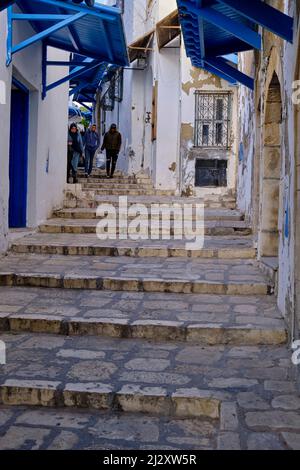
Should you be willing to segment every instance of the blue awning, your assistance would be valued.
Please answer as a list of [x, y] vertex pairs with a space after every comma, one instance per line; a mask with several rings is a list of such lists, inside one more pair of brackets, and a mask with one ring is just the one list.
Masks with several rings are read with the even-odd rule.
[[68, 115], [69, 113], [69, 119], [71, 119], [77, 117], [82, 118], [82, 113], [79, 109], [74, 106], [69, 106], [69, 110]]
[[[121, 9], [98, 4], [93, 7], [88, 7], [84, 3], [78, 4], [74, 3], [70, 0], [17, 0], [17, 4], [22, 13], [16, 13], [12, 6], [8, 8], [8, 34], [7, 65], [12, 61], [12, 55], [39, 41], [43, 42], [43, 90], [42, 95], [44, 99], [47, 92], [63, 83], [67, 82], [91, 72], [96, 82], [99, 76], [103, 62], [113, 64], [118, 67], [127, 66], [129, 62]], [[64, 67], [73, 65], [70, 61], [61, 62], [49, 61], [47, 57], [47, 48], [50, 46], [68, 51], [81, 57], [76, 67], [65, 77], [53, 83], [47, 84], [47, 67], [52, 66]], [[13, 43], [13, 26], [15, 21], [29, 21], [34, 29], [35, 34], [17, 44]]]
[[[78, 77], [76, 77], [70, 81], [70, 96], [73, 96], [73, 99], [78, 102], [92, 103], [95, 102], [95, 95], [98, 89], [101, 88], [102, 84], [110, 78], [115, 72], [119, 67], [115, 65], [109, 64], [102, 62], [98, 67], [94, 69], [88, 70], [84, 73]], [[83, 61], [82, 57], [77, 54], [73, 56], [72, 61], [73, 64], [77, 64], [78, 62]], [[73, 65], [70, 69], [70, 71], [74, 70], [75, 66]]]
[[127, 66], [129, 62], [121, 12], [118, 8], [97, 4], [92, 9], [83, 4], [75, 4], [69, 1], [55, 0], [17, 0], [17, 4], [22, 11], [24, 15], [12, 15], [12, 20], [29, 20], [37, 35], [11, 47], [13, 53], [41, 39], [46, 41], [47, 45], [99, 60], [116, 64], [120, 66]]
[[80, 94], [85, 96], [84, 101], [90, 103], [94, 102], [94, 96], [106, 72], [108, 65], [107, 63], [103, 62], [95, 69], [89, 70], [81, 76], [73, 79], [70, 83], [70, 96], [72, 96], [75, 101], [81, 102]]
[[191, 59], [193, 65], [211, 72], [232, 83], [239, 82], [252, 89], [254, 88], [254, 79], [237, 70], [236, 64], [231, 61], [229, 55], [239, 52], [255, 49], [262, 49], [262, 39], [256, 28], [260, 25], [288, 41], [293, 42], [293, 19], [260, 0], [243, 1], [239, 0], [177, 0], [181, 25], [187, 54]]

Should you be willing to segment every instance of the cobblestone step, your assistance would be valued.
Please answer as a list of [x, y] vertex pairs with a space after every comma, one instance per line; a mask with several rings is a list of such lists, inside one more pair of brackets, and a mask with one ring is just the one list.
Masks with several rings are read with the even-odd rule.
[[[105, 178], [105, 180], [107, 176], [106, 174], [106, 170], [102, 170], [94, 168], [90, 178]], [[126, 175], [125, 174], [119, 170], [116, 170], [114, 174], [115, 179], [116, 177], [124, 179], [125, 177], [125, 179], [132, 176]], [[85, 170], [81, 168], [78, 168], [78, 176], [80, 177], [84, 177], [85, 175]]]
[[[124, 195], [133, 195], [131, 196], [140, 195], [168, 195], [172, 196], [173, 192], [172, 190], [163, 190], [151, 188], [143, 187], [143, 186], [131, 189], [126, 186], [119, 188], [118, 187], [114, 188], [109, 186], [105, 187], [101, 185], [83, 185], [82, 189], [86, 192], [90, 191], [98, 195], [113, 195], [117, 194]], [[236, 202], [235, 198], [231, 197], [216, 197], [212, 196], [207, 196], [205, 200], [215, 203], [225, 204], [226, 203], [234, 203]]]
[[[154, 451], [244, 450], [300, 450], [300, 437], [296, 411], [277, 409], [278, 404], [289, 398], [295, 402], [294, 395], [276, 396], [273, 401], [260, 403], [259, 418], [256, 422], [261, 424], [257, 429], [246, 423], [259, 413], [230, 402], [221, 404], [221, 421], [204, 418], [184, 418], [160, 416], [149, 414], [110, 412], [112, 411], [63, 408], [57, 409], [40, 407], [0, 406], [1, 433], [0, 440], [0, 450], [105, 450]], [[248, 392], [241, 392], [239, 402], [246, 407], [245, 398]], [[257, 399], [259, 405], [259, 397], [251, 394], [250, 399]], [[265, 422], [265, 427], [260, 423]]]
[[87, 190], [95, 190], [99, 189], [99, 190], [103, 189], [114, 190], [123, 190], [128, 191], [132, 189], [135, 190], [142, 190], [146, 189], [149, 190], [153, 190], [153, 189], [152, 185], [142, 185], [138, 183], [130, 183], [126, 184], [122, 183], [113, 183], [105, 182], [101, 183], [89, 183], [91, 182], [86, 183], [82, 183], [82, 188], [84, 191]]
[[59, 409], [34, 407], [16, 407], [0, 406], [1, 433], [0, 438], [0, 450], [14, 450], [18, 449], [35, 450], [129, 450], [133, 451], [144, 450], [148, 451], [155, 450], [208, 450], [216, 448], [220, 426], [218, 421], [209, 419], [182, 418], [135, 414], [96, 410], [64, 408]]
[[[114, 205], [114, 203], [118, 197], [114, 194], [108, 195], [95, 195], [91, 190], [90, 195], [88, 192], [84, 192], [79, 196], [72, 194], [66, 194], [64, 202], [64, 208], [72, 208], [83, 209], [87, 208], [91, 209], [95, 209], [101, 204], [105, 204], [105, 203]], [[191, 204], [196, 201], [201, 202], [205, 209], [228, 210], [236, 210], [236, 203], [230, 202], [212, 202], [208, 200], [201, 201], [191, 198], [187, 200], [186, 199], [186, 203]], [[140, 198], [144, 198], [142, 204], [144, 204], [146, 208], [151, 209], [151, 204], [156, 203], [161, 198], [156, 194], [149, 196], [141, 195], [137, 195], [133, 198], [132, 195], [128, 195], [128, 199], [131, 197], [132, 201], [128, 203], [129, 207], [133, 204], [138, 204]], [[154, 203], [154, 199], [157, 195], [158, 199]], [[160, 196], [165, 198], [170, 196]], [[174, 202], [176, 202], [175, 195], [174, 197]], [[120, 194], [119, 196], [124, 196], [124, 194]]]
[[[292, 368], [289, 352], [285, 346], [238, 347], [222, 346], [201, 346], [178, 343], [92, 337], [66, 337], [55, 335], [2, 333], [1, 338], [7, 346], [7, 364], [1, 366], [0, 393], [0, 403], [4, 405], [21, 405], [100, 409], [128, 412], [151, 413], [162, 416], [205, 417], [221, 421], [222, 425], [233, 423], [238, 429], [238, 415], [237, 404], [246, 411], [245, 422], [252, 430], [273, 427], [284, 430], [300, 428], [300, 414], [296, 411], [299, 406], [299, 398], [296, 393], [295, 384], [291, 378]], [[257, 410], [269, 410], [265, 415]], [[286, 411], [279, 412], [280, 407]]]
[[106, 180], [97, 180], [79, 180], [83, 188], [90, 189], [127, 189], [125, 190], [132, 189], [153, 189], [152, 183], [146, 183], [130, 182], [130, 179], [128, 182], [124, 181]]
[[36, 233], [18, 239], [12, 243], [11, 250], [16, 253], [56, 254], [58, 255], [115, 256], [141, 257], [184, 258], [209, 258], [232, 259], [254, 259], [256, 255], [256, 250], [253, 246], [253, 241], [251, 237], [216, 237], [205, 236], [204, 245], [201, 250], [193, 250], [187, 249], [186, 243], [189, 240], [145, 240], [141, 241], [127, 240], [107, 240], [101, 241], [92, 234], [78, 234], [56, 233], [54, 237], [53, 234], [40, 233]]
[[[186, 236], [193, 236], [197, 230], [200, 235], [214, 235], [218, 236], [222, 235], [226, 236], [230, 235], [245, 236], [251, 234], [251, 230], [244, 221], [205, 221], [205, 226], [203, 227], [203, 220], [197, 220], [197, 225], [192, 223], [184, 225], [182, 221], [167, 221], [143, 220], [139, 225], [138, 231], [149, 238], [155, 234], [162, 235], [168, 235], [172, 236], [177, 235], [182, 236], [184, 230]], [[85, 234], [96, 234], [97, 225], [101, 219], [87, 219], [81, 220], [71, 219], [53, 218], [40, 225], [39, 231], [43, 233], [62, 233]], [[107, 232], [114, 234], [124, 233], [124, 229], [120, 230], [117, 225], [117, 232], [113, 222], [110, 227], [108, 222]], [[135, 235], [137, 232], [137, 226], [131, 227], [129, 221], [125, 220], [127, 227], [126, 233]], [[107, 217], [102, 217], [105, 221]]]
[[0, 285], [16, 285], [73, 289], [87, 289], [140, 292], [163, 292], [236, 295], [265, 295], [273, 293], [273, 286], [270, 280], [262, 274], [254, 261], [250, 260], [223, 260], [171, 258], [145, 258], [80, 256], [80, 266], [78, 266], [78, 257], [74, 256], [19, 254], [12, 253], [0, 262]]
[[83, 192], [87, 194], [90, 193], [97, 196], [110, 195], [117, 195], [122, 196], [126, 195], [131, 196], [152, 196], [158, 195], [156, 196], [162, 195], [171, 196], [174, 192], [165, 190], [143, 189], [145, 188], [139, 189], [124, 189], [110, 188], [94, 189], [82, 188]]
[[[66, 208], [53, 211], [53, 217], [57, 217], [65, 219], [98, 219], [96, 209], [91, 208], [83, 209], [69, 209]], [[205, 221], [243, 221], [244, 218], [242, 214], [238, 211], [222, 209], [220, 210], [210, 210], [208, 209], [204, 211], [204, 217]], [[148, 219], [152, 217], [149, 213], [147, 216], [141, 214], [141, 219]], [[119, 215], [118, 207], [118, 203], [114, 202], [113, 205], [117, 209], [116, 214]], [[170, 212], [170, 219], [174, 221], [174, 213]], [[162, 211], [163, 214], [169, 214], [169, 211]], [[195, 216], [192, 216], [193, 220], [195, 219]], [[128, 216], [130, 219], [130, 214]], [[186, 218], [189, 220], [189, 217]], [[109, 214], [107, 217], [109, 218]]]
[[216, 296], [189, 294], [169, 294], [133, 293], [77, 291], [70, 293], [57, 289], [52, 292], [50, 298], [48, 289], [33, 289], [2, 287], [0, 291], [1, 300], [0, 309], [0, 330], [11, 331], [61, 334], [66, 335], [94, 335], [124, 338], [141, 338], [155, 340], [179, 341], [213, 345], [222, 344], [248, 345], [281, 344], [287, 341], [285, 325], [273, 298], [267, 295], [255, 298], [249, 297]]

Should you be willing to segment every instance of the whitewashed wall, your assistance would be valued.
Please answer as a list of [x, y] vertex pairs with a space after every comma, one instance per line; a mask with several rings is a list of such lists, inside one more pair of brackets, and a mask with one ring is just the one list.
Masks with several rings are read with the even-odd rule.
[[[1, 162], [0, 215], [0, 224], [1, 228], [0, 245], [3, 251], [6, 247], [7, 219], [9, 188], [9, 148], [10, 126], [10, 98], [12, 74], [28, 88], [30, 93], [29, 98], [30, 115], [29, 130], [28, 176], [27, 226], [34, 227], [51, 215], [52, 209], [61, 205], [63, 200], [63, 191], [66, 180], [67, 150], [68, 96], [68, 83], [49, 92], [45, 100], [41, 100], [42, 69], [41, 64], [42, 56], [40, 43], [36, 44], [14, 55], [12, 64], [7, 68], [5, 64], [6, 54], [6, 11], [0, 15], [0, 80], [5, 80], [7, 92], [7, 106], [0, 105], [0, 114]], [[33, 34], [33, 32], [28, 24], [23, 22], [15, 22], [14, 27], [14, 41], [20, 41]], [[52, 82], [63, 76], [68, 71], [64, 68], [53, 68], [49, 72], [48, 81]], [[69, 54], [53, 49], [49, 49], [49, 59], [66, 60]], [[45, 172], [48, 166], [49, 171]]]

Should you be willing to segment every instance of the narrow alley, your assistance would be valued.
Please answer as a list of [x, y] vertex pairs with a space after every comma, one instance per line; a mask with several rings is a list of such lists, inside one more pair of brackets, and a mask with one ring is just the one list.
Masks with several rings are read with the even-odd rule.
[[[300, 427], [299, 398], [293, 378], [292, 365], [286, 345], [287, 332], [273, 294], [274, 280], [259, 270], [252, 245], [252, 238], [240, 212], [207, 200], [205, 212], [209, 234], [205, 239], [206, 246], [199, 253], [186, 251], [183, 244], [159, 241], [148, 243], [128, 241], [105, 243], [95, 239], [95, 209], [82, 207], [96, 187], [109, 194], [100, 196], [116, 205], [109, 182], [96, 173], [88, 182], [83, 180], [85, 200], [76, 199], [76, 207], [68, 208], [70, 200], [66, 199], [66, 208], [56, 212], [55, 217], [41, 226], [39, 232], [15, 241], [9, 254], [0, 264], [1, 302], [1, 328], [5, 333], [1, 336], [8, 347], [9, 364], [5, 367], [1, 385], [5, 435], [0, 438], [0, 448], [26, 447], [27, 431], [33, 448], [68, 449], [72, 448], [107, 449], [122, 448], [215, 449], [280, 449], [297, 446]], [[156, 192], [133, 180], [127, 194], [148, 193], [148, 203]], [[113, 183], [114, 192], [128, 185], [128, 178], [118, 174]], [[169, 200], [170, 196], [159, 196], [160, 203]], [[18, 407], [14, 410], [10, 405], [27, 405], [26, 409]], [[94, 410], [104, 410], [100, 416]], [[35, 409], [27, 406], [47, 407]], [[147, 413], [144, 418], [137, 413]]]
[[[6, 2], [0, 14], [0, 39], [8, 37], [7, 47], [0, 40], [0, 79], [6, 92], [0, 96], [1, 173], [0, 178], [0, 450], [139, 450], [154, 451], [247, 450], [300, 450], [300, 316], [299, 155], [300, 131], [298, 89], [300, 85], [300, 1], [255, 1], [251, 7], [235, 1], [146, 0], [79, 2], [56, 0]], [[87, 159], [86, 142], [69, 174], [71, 127], [84, 139], [93, 126], [100, 143], [94, 150], [90, 175], [81, 160]], [[103, 147], [109, 132], [120, 132], [120, 149]], [[118, 165], [115, 173], [106, 166], [113, 150]], [[25, 41], [25, 31], [35, 35]], [[81, 31], [90, 26], [90, 35]], [[30, 52], [35, 47], [37, 60]]]

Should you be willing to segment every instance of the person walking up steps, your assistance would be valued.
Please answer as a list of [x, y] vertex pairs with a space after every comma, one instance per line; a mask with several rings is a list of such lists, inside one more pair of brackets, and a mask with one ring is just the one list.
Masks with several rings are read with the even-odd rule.
[[101, 150], [106, 150], [106, 162], [107, 178], [113, 178], [120, 150], [122, 143], [122, 138], [121, 134], [117, 129], [116, 124], [112, 124], [109, 131], [105, 134]]
[[67, 178], [69, 178], [70, 171], [72, 171], [73, 184], [77, 184], [77, 172], [79, 161], [81, 157], [83, 158], [84, 149], [81, 135], [75, 123], [71, 123], [68, 134], [68, 173]]
[[100, 140], [99, 135], [96, 131], [96, 125], [94, 124], [86, 131], [85, 138], [85, 176], [88, 177], [91, 175], [93, 167], [94, 156], [95, 156], [96, 151], [100, 144]]

